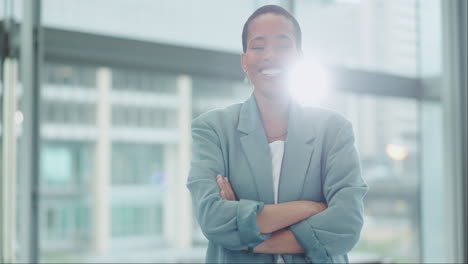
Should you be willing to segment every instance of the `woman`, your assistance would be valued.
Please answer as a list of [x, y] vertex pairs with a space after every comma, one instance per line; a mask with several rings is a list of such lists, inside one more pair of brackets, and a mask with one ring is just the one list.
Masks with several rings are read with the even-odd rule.
[[188, 179], [187, 185], [191, 193], [195, 212], [202, 231], [209, 241], [206, 262], [229, 263], [235, 262], [262, 263], [280, 262], [302, 263], [348, 262], [347, 254], [358, 241], [363, 223], [363, 198], [368, 188], [361, 176], [358, 154], [354, 145], [354, 137], [351, 123], [337, 113], [316, 108], [302, 108], [289, 96], [287, 82], [287, 73], [291, 66], [301, 55], [301, 31], [296, 19], [280, 6], [263, 6], [255, 11], [245, 23], [242, 35], [243, 53], [241, 57], [242, 66], [254, 88], [253, 94], [246, 102], [203, 114], [192, 122], [193, 149], [191, 170]]

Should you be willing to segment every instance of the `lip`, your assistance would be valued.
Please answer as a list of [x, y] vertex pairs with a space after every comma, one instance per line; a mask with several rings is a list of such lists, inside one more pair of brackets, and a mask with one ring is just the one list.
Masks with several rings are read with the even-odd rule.
[[267, 66], [269, 67], [263, 67], [259, 69], [258, 68], [258, 73], [262, 78], [267, 79], [273, 79], [285, 76], [287, 73], [286, 69], [283, 67]]
[[258, 70], [259, 73], [264, 76], [269, 77], [274, 77], [283, 75], [285, 73], [285, 69], [284, 69], [281, 67], [270, 66], [268, 67], [263, 67]]

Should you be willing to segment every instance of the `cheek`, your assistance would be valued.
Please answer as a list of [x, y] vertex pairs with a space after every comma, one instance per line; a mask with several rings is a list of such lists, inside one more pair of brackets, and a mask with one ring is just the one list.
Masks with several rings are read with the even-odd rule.
[[299, 58], [299, 54], [295, 51], [290, 51], [292, 52], [287, 52], [283, 54], [282, 55], [281, 60], [285, 63], [289, 64], [293, 63]]
[[251, 75], [255, 74], [257, 71], [258, 66], [256, 60], [255, 60], [251, 58], [246, 61], [246, 69], [248, 74]]

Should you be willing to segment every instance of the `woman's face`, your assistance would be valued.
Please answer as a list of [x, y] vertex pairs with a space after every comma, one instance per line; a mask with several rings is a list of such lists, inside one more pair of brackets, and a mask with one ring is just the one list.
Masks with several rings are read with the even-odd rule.
[[283, 16], [275, 14], [263, 14], [252, 21], [248, 27], [246, 51], [241, 57], [242, 61], [242, 66], [256, 90], [266, 97], [271, 98], [288, 94], [288, 72], [293, 64], [300, 55], [300, 53], [297, 49], [295, 39], [295, 33], [293, 23]]

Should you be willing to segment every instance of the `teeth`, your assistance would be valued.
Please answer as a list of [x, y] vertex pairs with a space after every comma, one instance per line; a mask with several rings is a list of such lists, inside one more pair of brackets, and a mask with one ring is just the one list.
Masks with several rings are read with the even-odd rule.
[[261, 71], [262, 74], [271, 75], [276, 75], [281, 73], [282, 71], [281, 69], [273, 68], [271, 69], [265, 69]]

